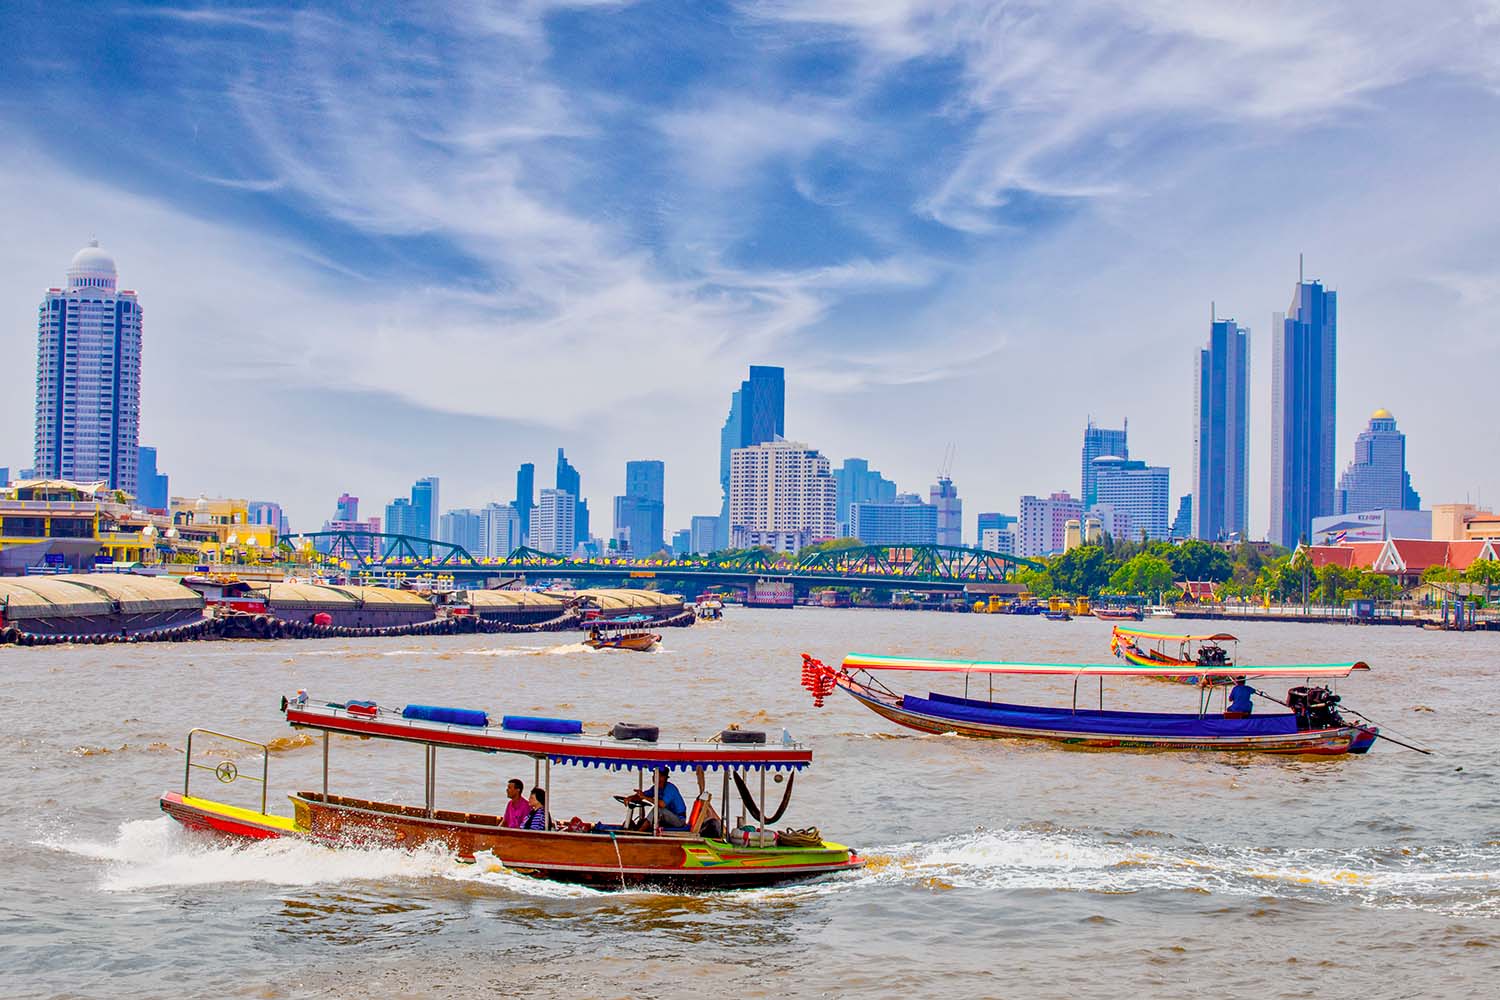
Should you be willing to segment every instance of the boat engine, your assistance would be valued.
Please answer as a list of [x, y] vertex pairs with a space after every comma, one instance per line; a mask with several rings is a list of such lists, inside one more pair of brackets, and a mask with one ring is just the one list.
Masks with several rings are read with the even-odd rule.
[[1335, 708], [1342, 699], [1324, 686], [1299, 686], [1288, 689], [1287, 702], [1296, 717], [1299, 730], [1333, 728], [1348, 725]]

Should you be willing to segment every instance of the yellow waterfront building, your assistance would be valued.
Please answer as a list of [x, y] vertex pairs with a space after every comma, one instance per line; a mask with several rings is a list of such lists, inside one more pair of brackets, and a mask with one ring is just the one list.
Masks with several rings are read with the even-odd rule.
[[106, 482], [81, 483], [58, 479], [20, 480], [0, 489], [0, 570], [18, 571], [33, 566], [85, 569], [102, 560], [120, 564], [156, 562], [158, 544], [173, 542], [170, 519], [141, 510], [128, 493], [109, 488]]

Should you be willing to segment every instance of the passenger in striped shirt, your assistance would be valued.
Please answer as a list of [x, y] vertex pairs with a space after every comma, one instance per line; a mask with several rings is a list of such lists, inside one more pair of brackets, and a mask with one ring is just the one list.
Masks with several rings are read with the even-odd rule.
[[545, 790], [539, 787], [534, 787], [531, 792], [529, 802], [531, 807], [523, 825], [523, 829], [536, 830], [548, 830]]

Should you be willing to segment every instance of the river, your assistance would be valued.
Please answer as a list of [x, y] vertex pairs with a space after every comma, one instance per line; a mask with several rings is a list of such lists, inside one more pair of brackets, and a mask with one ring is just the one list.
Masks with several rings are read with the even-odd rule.
[[[832, 661], [851, 651], [1081, 662], [1107, 659], [1109, 628], [1103, 622], [854, 610], [728, 610], [725, 622], [671, 631], [654, 654], [590, 651], [565, 634], [0, 649], [0, 927], [0, 992], [9, 997], [405, 997], [447, 995], [662, 997], [948, 997], [1309, 996], [1428, 997], [1491, 995], [1500, 966], [1500, 744], [1497, 637], [1394, 628], [1266, 623], [1236, 624], [1246, 662], [1368, 661], [1374, 670], [1338, 684], [1347, 704], [1439, 752], [1427, 757], [1381, 742], [1363, 759], [1285, 760], [1199, 754], [1089, 752], [910, 733], [884, 722], [839, 692], [818, 710], [798, 685], [802, 650]], [[181, 784], [185, 731], [201, 725], [272, 743], [271, 803], [285, 813], [284, 792], [317, 785], [319, 747], [279, 722], [278, 698], [302, 687], [318, 698], [434, 703], [574, 717], [598, 727], [621, 721], [660, 723], [665, 734], [703, 736], [734, 722], [811, 742], [816, 755], [780, 825], [814, 825], [869, 857], [867, 870], [807, 885], [723, 894], [610, 893], [543, 883], [431, 853], [329, 849], [286, 841], [231, 847], [182, 830], [158, 812], [157, 795]], [[423, 756], [419, 748], [336, 738], [331, 775], [336, 792], [421, 802]], [[521, 759], [447, 753], [439, 777], [439, 807], [496, 810], [510, 774], [531, 780]], [[554, 768], [553, 813], [615, 820], [624, 776]], [[1112, 707], [1189, 710], [1193, 690], [1163, 682], [1110, 682], [1105, 697]], [[1066, 704], [1071, 687], [1046, 678], [998, 681], [995, 697]], [[254, 799], [250, 782], [220, 787], [208, 771], [194, 774], [217, 794]], [[912, 690], [954, 690], [951, 680], [894, 674]]]

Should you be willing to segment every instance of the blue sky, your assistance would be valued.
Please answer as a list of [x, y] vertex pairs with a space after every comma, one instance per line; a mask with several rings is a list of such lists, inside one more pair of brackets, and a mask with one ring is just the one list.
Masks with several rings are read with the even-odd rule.
[[1426, 11], [1408, 3], [963, 3], [956, 0], [700, 3], [533, 3], [259, 6], [7, 4], [0, 16], [0, 207], [7, 235], [0, 252], [0, 465], [29, 465], [36, 303], [91, 235], [110, 249], [147, 310], [142, 439], [158, 446], [175, 491], [283, 500], [299, 528], [316, 527], [348, 489], [373, 513], [420, 475], [442, 476], [444, 507], [509, 498], [519, 461], [550, 469], [556, 446], [566, 446], [603, 528], [627, 458], [666, 459], [669, 527], [717, 509], [717, 433], [732, 389], [752, 362], [788, 367], [788, 433], [838, 460], [860, 454], [908, 489], [926, 489], [950, 441], [967, 511], [1016, 509], [1018, 495], [1076, 488], [1082, 423], [1130, 420], [1133, 455], [1172, 466], [1174, 494], [1190, 490], [1192, 369], [1213, 302], [1253, 331], [1252, 530], [1268, 519], [1270, 316], [1289, 302], [1298, 254], [1340, 294], [1340, 463], [1372, 409], [1389, 407], [1407, 433], [1414, 484], [1428, 502], [1500, 496], [1500, 430], [1489, 391], [1499, 362], [1500, 220], [1491, 205], [1500, 163], [1500, 3], [1473, 0]]

